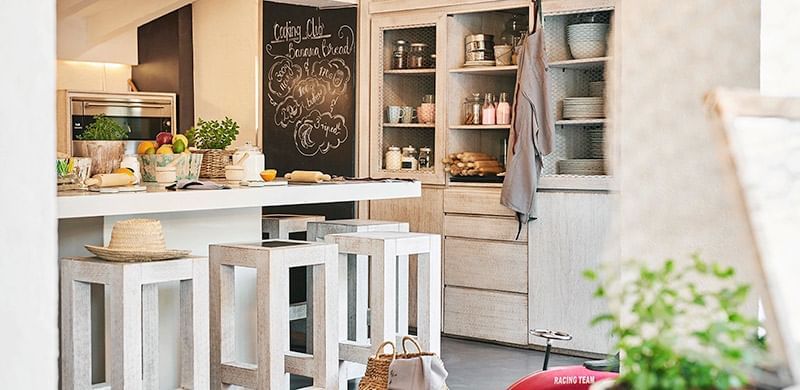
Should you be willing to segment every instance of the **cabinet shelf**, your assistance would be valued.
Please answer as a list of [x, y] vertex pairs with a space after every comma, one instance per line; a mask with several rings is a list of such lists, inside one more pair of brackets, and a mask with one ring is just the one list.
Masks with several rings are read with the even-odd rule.
[[506, 65], [504, 66], [485, 66], [463, 67], [449, 70], [450, 73], [472, 74], [489, 75], [515, 75], [517, 71], [517, 65]]
[[383, 123], [382, 127], [393, 128], [435, 128], [435, 124], [413, 123]]
[[505, 125], [453, 125], [449, 126], [450, 129], [455, 130], [507, 130], [511, 128], [510, 124]]
[[595, 58], [577, 59], [557, 61], [550, 62], [548, 65], [552, 68], [575, 69], [584, 69], [598, 67], [604, 65], [611, 57], [597, 57]]
[[436, 70], [435, 68], [419, 68], [417, 69], [389, 69], [382, 71], [386, 75], [434, 75]]
[[602, 125], [606, 123], [606, 118], [599, 118], [597, 119], [566, 119], [558, 120], [554, 123], [559, 126], [566, 126], [573, 125], [577, 126], [584, 125]]

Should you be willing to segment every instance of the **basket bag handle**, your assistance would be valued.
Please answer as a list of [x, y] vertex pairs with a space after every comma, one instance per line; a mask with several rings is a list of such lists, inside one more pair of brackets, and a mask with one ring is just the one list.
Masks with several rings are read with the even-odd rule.
[[418, 353], [422, 353], [423, 352], [421, 347], [417, 341], [413, 338], [407, 335], [402, 338], [402, 342], [403, 352], [404, 354], [408, 354], [409, 352], [406, 348], [406, 342], [409, 341], [416, 347]]
[[392, 347], [392, 351], [391, 355], [393, 360], [396, 359], [397, 354], [397, 350], [395, 344], [391, 341], [387, 340], [380, 344], [377, 349], [374, 356], [377, 357], [381, 355], [387, 345], [389, 345]]

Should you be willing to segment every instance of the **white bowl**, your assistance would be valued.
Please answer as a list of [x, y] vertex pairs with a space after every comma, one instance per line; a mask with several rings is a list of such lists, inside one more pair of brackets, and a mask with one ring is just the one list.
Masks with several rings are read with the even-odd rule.
[[569, 44], [571, 55], [576, 59], [580, 59], [600, 57], [604, 57], [606, 53], [606, 40], [600, 40], [596, 41], [569, 42]]
[[155, 172], [155, 179], [157, 183], [164, 184], [173, 183], [177, 181], [177, 170], [175, 166], [171, 166], [167, 167], [156, 167]]
[[243, 166], [237, 165], [229, 165], [225, 167], [225, 174], [226, 180], [231, 181], [239, 181], [243, 180], [245, 176], [245, 172]]
[[581, 41], [606, 39], [609, 27], [609, 25], [604, 23], [584, 23], [580, 24], [575, 24], [567, 26], [567, 37], [568, 41]]

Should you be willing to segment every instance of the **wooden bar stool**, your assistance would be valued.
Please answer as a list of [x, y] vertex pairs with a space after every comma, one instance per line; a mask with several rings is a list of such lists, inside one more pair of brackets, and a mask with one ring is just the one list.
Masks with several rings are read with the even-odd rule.
[[310, 222], [316, 222], [325, 221], [325, 217], [318, 215], [305, 215], [283, 214], [270, 214], [262, 216], [262, 234], [268, 234], [268, 239], [289, 239], [289, 233], [307, 232], [307, 224]]
[[[277, 239], [288, 240], [291, 233], [307, 232], [307, 223], [326, 221], [325, 216], [319, 215], [277, 214], [269, 214], [262, 216], [262, 235], [266, 234], [268, 239]], [[309, 313], [312, 309], [308, 307], [308, 301], [292, 304], [290, 312], [290, 321], [306, 319], [306, 350], [311, 350], [313, 345], [311, 321], [308, 317]], [[312, 288], [311, 272], [306, 269], [306, 297], [310, 297], [313, 293]]]
[[[363, 345], [368, 344], [368, 275], [369, 271], [368, 256], [362, 255], [348, 255], [345, 261], [339, 262], [339, 337]], [[408, 223], [394, 221], [385, 221], [362, 219], [348, 219], [308, 223], [307, 237], [308, 241], [323, 241], [328, 234], [336, 234], [374, 231], [393, 232], [409, 232], [409, 227]], [[340, 367], [339, 377], [340, 389], [346, 389], [348, 380], [362, 377], [366, 368], [363, 364], [344, 361]], [[397, 329], [408, 329], [408, 297], [402, 294], [408, 290], [399, 289], [397, 299]], [[397, 262], [397, 286], [408, 285], [408, 256], [399, 256]]]
[[152, 262], [113, 262], [91, 257], [61, 258], [61, 305], [62, 381], [64, 389], [93, 389], [91, 382], [90, 284], [105, 284], [110, 295], [110, 310], [107, 321], [109, 342], [106, 353], [106, 384], [113, 389], [158, 389], [159, 342], [158, 337], [158, 283], [180, 281], [181, 388], [209, 389], [208, 330], [208, 259], [196, 257]]
[[370, 323], [370, 336], [367, 344], [346, 340], [340, 337], [340, 359], [344, 361], [365, 364], [370, 354], [384, 341], [389, 340], [399, 342], [408, 332], [408, 328], [398, 329], [396, 319], [397, 290], [403, 290], [403, 296], [408, 296], [408, 284], [397, 286], [396, 264], [399, 256], [418, 255], [417, 312], [417, 327], [418, 339], [424, 350], [440, 353], [441, 267], [441, 243], [439, 235], [419, 233], [397, 232], [363, 232], [359, 233], [331, 234], [326, 236], [326, 242], [338, 244], [340, 268], [348, 254], [368, 256], [370, 269], [369, 283]]
[[[338, 328], [335, 324], [337, 305], [334, 292], [337, 284], [337, 253], [335, 245], [291, 240], [267, 240], [251, 244], [214, 244], [210, 246], [211, 368], [211, 388], [217, 389], [223, 385], [235, 385], [257, 389], [288, 389], [288, 374], [300, 375], [313, 378], [314, 386], [320, 388], [334, 388], [338, 383]], [[257, 329], [257, 364], [253, 365], [235, 361], [235, 339], [234, 335], [235, 319], [235, 287], [234, 270], [236, 266], [256, 269]], [[296, 267], [312, 267], [314, 291], [312, 301], [314, 325], [313, 355], [289, 351], [289, 269]]]

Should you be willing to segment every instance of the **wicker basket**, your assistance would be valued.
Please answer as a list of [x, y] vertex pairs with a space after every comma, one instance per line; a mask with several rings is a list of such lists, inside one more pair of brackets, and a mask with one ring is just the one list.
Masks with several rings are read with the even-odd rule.
[[[358, 390], [384, 390], [388, 389], [389, 370], [390, 365], [396, 356], [396, 351], [394, 343], [390, 341], [384, 341], [378, 348], [375, 355], [368, 358], [365, 374], [359, 383]], [[386, 345], [392, 345], [392, 354], [383, 354], [381, 353]]]
[[225, 178], [225, 167], [231, 163], [234, 152], [233, 150], [216, 149], [198, 149], [192, 152], [204, 154], [200, 170], [200, 178]]

